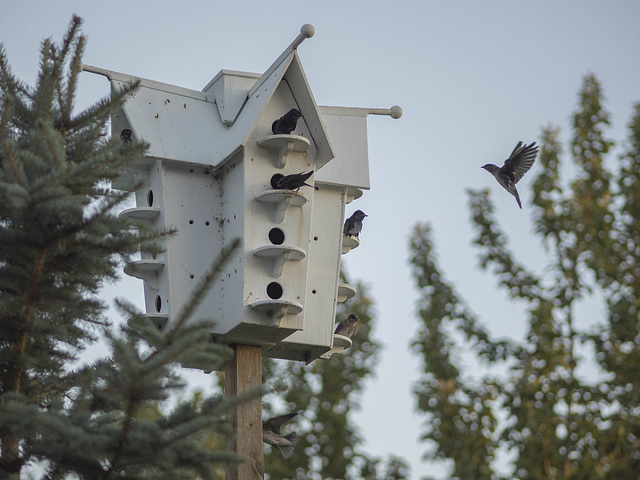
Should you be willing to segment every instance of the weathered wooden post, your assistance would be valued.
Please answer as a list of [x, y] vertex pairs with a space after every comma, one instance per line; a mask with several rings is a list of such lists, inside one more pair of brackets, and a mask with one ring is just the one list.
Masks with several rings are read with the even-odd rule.
[[[227, 472], [226, 480], [247, 480], [262, 479], [264, 475], [264, 463], [262, 443], [262, 407], [260, 397], [236, 406], [234, 418], [234, 424], [235, 436], [230, 449], [236, 452], [246, 460], [237, 469]], [[224, 386], [226, 395], [234, 396], [253, 388], [259, 388], [262, 384], [262, 351], [260, 346], [240, 345], [233, 345], [234, 351], [234, 358], [224, 366], [225, 382]]]

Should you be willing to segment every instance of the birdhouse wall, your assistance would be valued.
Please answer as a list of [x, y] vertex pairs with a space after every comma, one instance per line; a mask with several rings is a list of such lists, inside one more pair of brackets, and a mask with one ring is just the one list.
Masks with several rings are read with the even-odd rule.
[[366, 116], [358, 115], [350, 115], [352, 109], [337, 107], [319, 107], [326, 130], [330, 138], [335, 155], [334, 159], [318, 171], [316, 180], [324, 183], [366, 189], [370, 189], [370, 182], [368, 158], [367, 124]]
[[272, 356], [309, 362], [331, 349], [333, 342], [333, 332], [335, 328], [335, 317], [338, 283], [340, 270], [342, 233], [346, 200], [346, 188], [316, 183], [312, 211], [311, 234], [309, 240], [306, 298], [303, 314], [303, 330], [294, 333], [266, 353]]
[[[233, 142], [221, 121], [212, 95], [148, 80], [144, 80], [139, 88], [123, 106], [123, 110], [137, 140], [144, 140], [150, 144], [147, 154], [151, 157], [208, 166], [217, 165], [227, 156]], [[112, 90], [120, 89], [126, 82], [112, 81]]]
[[[156, 251], [142, 256], [143, 259], [147, 258], [153, 260], [159, 261], [165, 266], [144, 281], [144, 292], [146, 313], [166, 314], [169, 318], [170, 308], [170, 286], [167, 266], [168, 262], [168, 253], [165, 239], [155, 239]], [[134, 170], [134, 178], [144, 181], [145, 186], [135, 192], [137, 206], [143, 208], [157, 209], [162, 213], [166, 199], [162, 193], [164, 189], [164, 174], [161, 161], [153, 158], [147, 158], [145, 164], [141, 164], [138, 169]], [[165, 216], [159, 213], [154, 222], [154, 226], [157, 231], [164, 231], [168, 228], [165, 222]]]
[[[204, 167], [170, 162], [156, 162], [156, 166], [150, 171], [150, 185], [156, 188], [154, 204], [163, 210], [164, 227], [177, 230], [176, 234], [167, 239], [165, 257], [166, 267], [160, 276], [160, 294], [162, 308], [158, 313], [168, 313], [170, 325], [176, 321], [190, 299], [197, 285], [204, 279], [214, 260], [218, 258], [220, 251], [233, 237], [233, 228], [228, 225], [226, 213], [222, 201], [222, 186], [212, 170]], [[213, 319], [219, 322], [215, 329], [225, 329], [225, 304], [227, 299], [213, 289], [204, 299], [192, 316], [191, 320]], [[232, 260], [229, 265], [234, 267], [224, 278], [224, 286], [229, 286], [224, 295], [233, 295], [241, 284], [241, 274], [233, 274], [237, 267]], [[156, 299], [151, 305], [157, 309], [158, 304]], [[242, 216], [242, 210], [237, 211]]]
[[[222, 208], [220, 223], [223, 234], [223, 240], [226, 246], [236, 239], [241, 239], [241, 245], [234, 253], [221, 272], [217, 281], [212, 286], [208, 296], [217, 307], [212, 304], [211, 308], [216, 312], [214, 318], [218, 323], [212, 333], [217, 334], [226, 334], [243, 321], [244, 273], [246, 259], [243, 245], [245, 218], [244, 191], [244, 157], [242, 152], [238, 152], [215, 173], [221, 188], [220, 204]], [[217, 250], [216, 257], [220, 253], [220, 246], [214, 246]]]
[[[264, 310], [253, 308], [256, 303], [278, 301], [296, 302], [304, 307], [307, 295], [306, 285], [308, 264], [308, 250], [311, 225], [311, 206], [314, 194], [313, 188], [303, 187], [300, 192], [306, 199], [305, 205], [286, 208], [282, 220], [278, 218], [277, 203], [261, 200], [265, 193], [273, 190], [270, 183], [273, 175], [279, 173], [286, 175], [315, 169], [313, 154], [316, 150], [312, 143], [306, 152], [292, 152], [287, 155], [286, 163], [281, 169], [276, 163], [277, 152], [259, 145], [262, 139], [272, 135], [271, 123], [296, 105], [292, 94], [285, 82], [281, 82], [270, 101], [261, 113], [243, 154], [242, 173], [242, 188], [234, 187], [235, 180], [225, 174], [225, 199], [235, 192], [243, 192], [244, 218], [243, 237], [244, 280], [243, 284], [242, 309], [238, 317], [243, 322], [227, 333], [225, 341], [239, 341], [256, 344], [271, 345], [303, 327], [303, 314], [286, 315], [280, 319], [271, 318]], [[291, 248], [305, 252], [303, 259], [286, 261], [281, 272], [275, 272], [274, 257], [255, 253], [272, 248]], [[308, 129], [301, 118], [294, 133], [309, 136]], [[276, 291], [281, 290], [281, 294], [273, 296], [274, 283]]]
[[[116, 181], [114, 181], [114, 188], [126, 190], [132, 190], [135, 185], [143, 184], [135, 193], [137, 207], [123, 211], [120, 215], [129, 217], [136, 223], [150, 223], [154, 229], [160, 231], [165, 230], [164, 218], [161, 214], [162, 209], [161, 184], [161, 175], [155, 175], [156, 171], [161, 169], [161, 162], [148, 158], [131, 168]], [[155, 239], [153, 251], [142, 253], [141, 260], [125, 266], [125, 272], [144, 280], [143, 286], [146, 312], [152, 314], [160, 314], [163, 308], [163, 299], [169, 297], [169, 286], [167, 282], [166, 271], [167, 258], [163, 240]], [[164, 327], [167, 323], [163, 321], [159, 328]], [[139, 264], [144, 264], [147, 268], [141, 268]], [[142, 212], [146, 214], [141, 215], [136, 212]], [[121, 130], [119, 125], [117, 132]]]

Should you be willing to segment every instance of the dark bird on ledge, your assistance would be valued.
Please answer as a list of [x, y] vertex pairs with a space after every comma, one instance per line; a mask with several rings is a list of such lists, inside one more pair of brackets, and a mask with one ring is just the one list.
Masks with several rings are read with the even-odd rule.
[[293, 432], [285, 436], [280, 435], [280, 427], [298, 414], [294, 412], [274, 417], [263, 422], [263, 441], [268, 444], [278, 447], [286, 460], [292, 455], [297, 438], [296, 433]]
[[362, 229], [363, 225], [363, 219], [368, 216], [361, 211], [362, 210], [357, 210], [345, 222], [343, 231], [345, 236], [352, 237], [358, 237]]
[[304, 172], [296, 174], [284, 175], [280, 174], [280, 173], [273, 175], [270, 182], [273, 189], [277, 189], [296, 190], [303, 186], [307, 186], [311, 187], [313, 186], [308, 184], [304, 182], [315, 172], [313, 170], [305, 173]]
[[514, 196], [521, 210], [523, 208], [515, 185], [533, 165], [538, 152], [538, 146], [533, 142], [532, 144], [523, 146], [523, 142], [519, 141], [511, 154], [502, 167], [499, 167], [493, 164], [487, 164], [481, 167], [486, 170], [494, 176], [501, 186]]
[[290, 134], [296, 127], [298, 119], [303, 115], [299, 110], [294, 108], [278, 119], [272, 123], [272, 130], [273, 134]]
[[340, 323], [337, 327], [334, 333], [340, 335], [345, 336], [350, 338], [356, 332], [357, 328], [357, 323], [359, 320], [358, 316], [354, 312], [348, 315], [347, 319]]
[[123, 143], [130, 143], [132, 140], [132, 130], [127, 128], [121, 129], [120, 136]]

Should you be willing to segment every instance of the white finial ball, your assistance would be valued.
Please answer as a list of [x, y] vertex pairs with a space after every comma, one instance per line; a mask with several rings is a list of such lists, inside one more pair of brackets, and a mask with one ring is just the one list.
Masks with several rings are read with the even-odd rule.
[[401, 117], [403, 113], [403, 111], [401, 107], [396, 105], [391, 107], [391, 117], [395, 119], [397, 119]]
[[301, 28], [301, 34], [306, 38], [311, 38], [315, 33], [315, 28], [310, 24], [304, 24]]

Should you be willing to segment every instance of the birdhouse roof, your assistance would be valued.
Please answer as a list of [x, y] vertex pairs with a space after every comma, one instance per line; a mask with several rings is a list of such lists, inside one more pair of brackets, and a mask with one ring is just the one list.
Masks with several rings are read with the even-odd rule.
[[106, 76], [110, 80], [112, 89], [117, 89], [136, 80], [140, 80], [140, 87], [126, 102], [114, 121], [114, 125], [132, 129], [135, 139], [146, 141], [151, 144], [147, 155], [158, 158], [215, 167], [219, 166], [235, 153], [246, 146], [261, 113], [270, 100], [281, 81], [286, 80], [296, 103], [302, 114], [316, 148], [317, 170], [335, 157], [328, 136], [302, 67], [294, 43], [262, 75], [250, 73], [221, 70], [201, 92], [85, 65], [84, 70]]
[[235, 143], [244, 147], [249, 139], [261, 112], [271, 99], [281, 81], [286, 80], [299, 110], [300, 110], [316, 147], [316, 156], [317, 168], [321, 168], [335, 156], [317, 105], [313, 96], [296, 50], [290, 47], [269, 67], [266, 72], [257, 79], [251, 74], [239, 72], [221, 71], [202, 91], [213, 94], [222, 120], [229, 126], [229, 133], [235, 136]]

